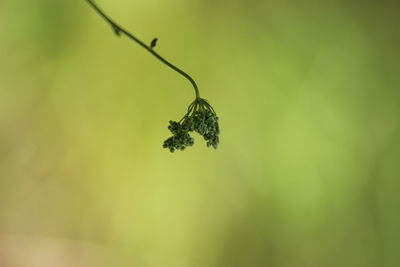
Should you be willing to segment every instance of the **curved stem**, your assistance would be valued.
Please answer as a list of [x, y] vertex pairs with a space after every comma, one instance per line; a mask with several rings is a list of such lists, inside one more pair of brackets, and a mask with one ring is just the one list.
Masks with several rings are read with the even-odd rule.
[[86, 0], [91, 7], [102, 17], [109, 23], [117, 34], [123, 33], [124, 34], [136, 42], [144, 48], [162, 62], [183, 76], [190, 81], [195, 90], [196, 96], [196, 98], [200, 98], [199, 90], [198, 89], [197, 85], [193, 79], [186, 73], [174, 65], [169, 62], [158, 54], [152, 48], [141, 41], [136, 37], [117, 24], [111, 19], [91, 0]]

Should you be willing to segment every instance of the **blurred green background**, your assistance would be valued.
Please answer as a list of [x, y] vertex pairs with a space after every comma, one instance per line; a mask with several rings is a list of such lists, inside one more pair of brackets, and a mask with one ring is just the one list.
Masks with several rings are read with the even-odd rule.
[[196, 78], [202, 96], [210, 101], [220, 117], [221, 141], [218, 150], [207, 149], [205, 142], [195, 135], [195, 146], [183, 152], [169, 153], [161, 144], [170, 135], [167, 121], [181, 119], [195, 94], [189, 82], [162, 64], [141, 47], [124, 37], [116, 38], [109, 27], [84, 1], [24, 0], [0, 0], [0, 267], [42, 266], [239, 267], [273, 267], [400, 266], [400, 90], [400, 1], [385, 1], [175, 0], [97, 0], [98, 4], [115, 20], [148, 44], [155, 37], [159, 38], [156, 51]]

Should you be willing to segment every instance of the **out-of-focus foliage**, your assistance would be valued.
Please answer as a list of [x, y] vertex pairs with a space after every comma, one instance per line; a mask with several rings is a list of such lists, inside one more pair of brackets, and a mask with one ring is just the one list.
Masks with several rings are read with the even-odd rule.
[[400, 266], [400, 144], [400, 30], [400, 3], [396, 1], [270, 1], [243, 0], [97, 1], [111, 17], [148, 43], [158, 36], [157, 51], [193, 76], [199, 85], [202, 96], [209, 100], [220, 118], [221, 135], [218, 150], [209, 149], [203, 144], [173, 155], [161, 147], [168, 133], [168, 121], [184, 114], [194, 95], [191, 85], [183, 78], [161, 64], [146, 51], [126, 38], [116, 38], [109, 26], [82, 1], [24, 0], [1, 0], [0, 5], [0, 266], [42, 266], [247, 267], [335, 267], [339, 266], [390, 267]]

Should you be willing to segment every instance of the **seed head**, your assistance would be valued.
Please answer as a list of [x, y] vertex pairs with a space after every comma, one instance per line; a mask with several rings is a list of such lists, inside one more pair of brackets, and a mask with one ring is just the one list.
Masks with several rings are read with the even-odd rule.
[[197, 97], [196, 100], [189, 106], [187, 114], [178, 122], [171, 120], [168, 129], [173, 133], [171, 137], [164, 141], [163, 147], [169, 149], [172, 153], [176, 150], [184, 150], [185, 148], [194, 144], [194, 139], [190, 136], [189, 132], [196, 132], [203, 136], [208, 147], [217, 148], [219, 143], [219, 135], [220, 131], [218, 123], [218, 118], [214, 110], [206, 100]]

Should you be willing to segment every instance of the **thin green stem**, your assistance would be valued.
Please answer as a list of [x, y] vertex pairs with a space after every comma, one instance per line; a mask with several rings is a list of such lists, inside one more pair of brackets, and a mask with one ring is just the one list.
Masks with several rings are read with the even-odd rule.
[[136, 37], [117, 24], [110, 18], [91, 0], [86, 0], [91, 7], [102, 17], [109, 23], [117, 34], [123, 33], [124, 34], [136, 42], [144, 48], [162, 62], [183, 76], [190, 81], [195, 90], [196, 95], [196, 99], [200, 98], [199, 90], [198, 89], [197, 85], [193, 79], [186, 73], [174, 65], [169, 62], [154, 51], [152, 47], [147, 45], [141, 41]]

